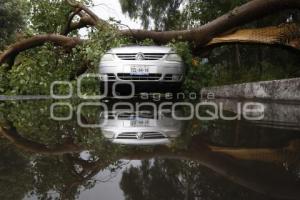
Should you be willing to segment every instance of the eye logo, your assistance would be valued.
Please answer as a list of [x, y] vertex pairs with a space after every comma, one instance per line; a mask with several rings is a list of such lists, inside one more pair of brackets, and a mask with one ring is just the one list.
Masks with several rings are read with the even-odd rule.
[[142, 53], [138, 53], [135, 58], [137, 60], [145, 60], [144, 54]]

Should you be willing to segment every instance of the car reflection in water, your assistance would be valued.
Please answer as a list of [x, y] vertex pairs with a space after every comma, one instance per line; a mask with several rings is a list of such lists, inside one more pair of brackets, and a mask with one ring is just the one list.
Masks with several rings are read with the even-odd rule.
[[[100, 123], [103, 124], [101, 130], [104, 137], [108, 139], [114, 143], [120, 144], [133, 145], [156, 145], [169, 144], [176, 138], [181, 135], [182, 130], [183, 126], [183, 121], [176, 120], [172, 118], [171, 112], [166, 112], [160, 113], [148, 110], [137, 111], [133, 112], [128, 112], [128, 110], [120, 110], [114, 111], [104, 112], [101, 116]], [[180, 116], [180, 111], [176, 111], [176, 116]]]

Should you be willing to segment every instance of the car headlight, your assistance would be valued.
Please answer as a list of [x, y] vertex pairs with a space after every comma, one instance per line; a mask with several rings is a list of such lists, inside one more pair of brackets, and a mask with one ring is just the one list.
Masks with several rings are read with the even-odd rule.
[[182, 58], [177, 54], [169, 54], [166, 58], [167, 61], [169, 61], [182, 62]]
[[101, 59], [101, 62], [106, 61], [113, 61], [114, 59], [114, 55], [112, 54], [104, 54]]

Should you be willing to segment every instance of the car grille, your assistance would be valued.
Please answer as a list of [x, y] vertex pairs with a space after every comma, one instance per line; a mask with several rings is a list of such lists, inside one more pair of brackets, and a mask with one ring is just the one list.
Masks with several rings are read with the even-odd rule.
[[[144, 60], [157, 60], [161, 59], [166, 55], [162, 53], [146, 53], [142, 55], [144, 55]], [[138, 54], [134, 53], [124, 53], [120, 54], [116, 54], [119, 59], [124, 60], [136, 60], [136, 55]]]
[[112, 73], [108, 73], [110, 74], [107, 74], [108, 78], [108, 80], [116, 80], [116, 76]]
[[137, 133], [135, 132], [124, 132], [126, 133], [122, 133], [117, 136], [117, 139], [137, 139]]
[[166, 138], [164, 135], [158, 132], [144, 132], [143, 135], [143, 139], [161, 139]]
[[124, 80], [133, 80], [131, 81], [138, 80], [160, 80], [162, 76], [162, 74], [154, 74], [154, 73], [147, 75], [132, 75], [129, 73], [119, 73], [118, 75], [119, 79]]
[[167, 74], [166, 76], [165, 74], [164, 80], [168, 80], [172, 81], [173, 79], [173, 75], [171, 74]]
[[158, 139], [162, 139], [167, 138], [164, 135], [158, 132], [142, 132], [142, 136], [141, 134], [140, 138], [138, 136], [139, 133], [137, 132], [126, 132], [119, 134], [117, 137], [117, 139]]

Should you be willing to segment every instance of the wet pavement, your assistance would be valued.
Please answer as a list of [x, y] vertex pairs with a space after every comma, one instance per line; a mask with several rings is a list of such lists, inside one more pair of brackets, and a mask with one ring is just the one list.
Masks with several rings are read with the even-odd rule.
[[[10, 200], [29, 199], [58, 199], [107, 200], [126, 199], [139, 200], [144, 199], [155, 200], [176, 199], [180, 200], [215, 199], [300, 199], [300, 105], [274, 102], [262, 102], [264, 110], [249, 111], [245, 106], [248, 102], [220, 99], [209, 102], [218, 105], [217, 113], [210, 104], [189, 103], [176, 104], [176, 102], [152, 102], [126, 101], [84, 102], [74, 99], [58, 103], [53, 100], [37, 100], [0, 102], [0, 199]], [[250, 112], [252, 117], [261, 117], [257, 120], [245, 119], [245, 112]], [[211, 120], [203, 120], [204, 116], [211, 117], [215, 112], [218, 117]], [[223, 114], [227, 116], [226, 120], [219, 116]], [[163, 109], [157, 109], [164, 103]]]

